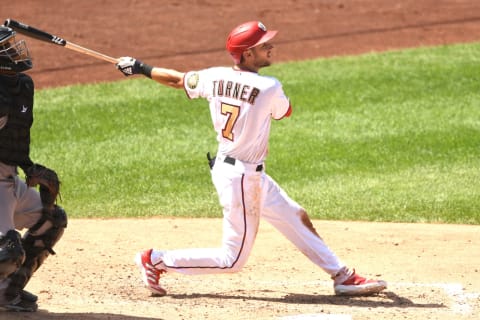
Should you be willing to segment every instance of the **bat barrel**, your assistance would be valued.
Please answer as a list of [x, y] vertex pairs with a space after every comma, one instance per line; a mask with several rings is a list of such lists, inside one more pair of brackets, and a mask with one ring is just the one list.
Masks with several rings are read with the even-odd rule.
[[67, 41], [61, 38], [44, 31], [12, 19], [6, 19], [3, 25], [11, 28], [17, 32], [36, 39], [39, 40], [57, 45], [60, 45], [72, 50], [85, 54], [89, 55], [95, 58], [100, 59], [112, 63], [116, 63], [119, 61], [117, 59], [81, 46], [75, 44]]

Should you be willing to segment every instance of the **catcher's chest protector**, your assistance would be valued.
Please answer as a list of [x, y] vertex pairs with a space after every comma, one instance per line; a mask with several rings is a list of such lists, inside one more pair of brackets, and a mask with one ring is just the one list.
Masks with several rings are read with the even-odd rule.
[[9, 165], [20, 166], [26, 166], [30, 165], [29, 153], [30, 137], [30, 131], [33, 121], [33, 107], [34, 85], [32, 80], [27, 74], [18, 74], [18, 76], [8, 76], [0, 75], [0, 116], [7, 116], [5, 125], [0, 130], [0, 161]]

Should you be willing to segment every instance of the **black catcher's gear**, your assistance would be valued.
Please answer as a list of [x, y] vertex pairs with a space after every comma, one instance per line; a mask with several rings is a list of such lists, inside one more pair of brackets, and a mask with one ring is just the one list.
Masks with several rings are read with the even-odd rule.
[[45, 208], [49, 210], [52, 209], [59, 193], [60, 182], [57, 175], [55, 171], [44, 166], [39, 164], [34, 164], [26, 170], [26, 182], [29, 187], [34, 187], [40, 184], [39, 190], [42, 203]]
[[22, 72], [28, 70], [32, 68], [32, 61], [28, 49], [24, 40], [16, 42], [15, 37], [16, 33], [13, 29], [4, 26], [0, 26], [0, 71], [14, 72], [15, 73]]
[[10, 275], [16, 271], [23, 263], [25, 259], [25, 252], [22, 247], [21, 238], [20, 234], [15, 230], [9, 230], [6, 234], [0, 236], [0, 280], [2, 280]]
[[[22, 291], [34, 273], [43, 263], [46, 258], [51, 254], [55, 254], [53, 247], [63, 235], [64, 230], [67, 226], [67, 216], [65, 212], [61, 207], [55, 205], [52, 210], [43, 210], [43, 214], [39, 221], [24, 234], [22, 241], [26, 256], [23, 264], [15, 273], [10, 276], [11, 281], [5, 292], [7, 298], [12, 300], [22, 295]], [[45, 230], [46, 226], [50, 226]]]
[[31, 78], [27, 74], [21, 73], [13, 75], [8, 75], [0, 73], [0, 162], [13, 166], [19, 166], [24, 170], [34, 164], [29, 157], [30, 143], [30, 129], [33, 123], [33, 112], [34, 84]]

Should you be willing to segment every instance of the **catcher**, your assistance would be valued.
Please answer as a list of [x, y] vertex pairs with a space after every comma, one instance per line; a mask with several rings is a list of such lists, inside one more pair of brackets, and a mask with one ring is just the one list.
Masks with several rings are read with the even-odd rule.
[[[33, 163], [29, 156], [30, 142], [30, 131], [33, 121], [33, 105], [34, 85], [31, 77], [23, 72], [33, 67], [25, 41], [15, 41], [15, 32], [10, 28], [0, 25], [0, 310], [33, 312], [37, 310], [37, 296], [24, 290], [33, 274], [50, 254], [54, 254], [53, 247], [61, 237], [67, 224], [66, 212], [56, 204], [60, 183], [54, 171], [42, 165]], [[24, 182], [18, 175], [18, 168], [22, 169], [26, 177]], [[23, 236], [18, 232], [27, 229]]]

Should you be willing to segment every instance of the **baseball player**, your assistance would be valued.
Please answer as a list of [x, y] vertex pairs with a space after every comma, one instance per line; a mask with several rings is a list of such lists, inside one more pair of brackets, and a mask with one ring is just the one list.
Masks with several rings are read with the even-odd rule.
[[[33, 122], [33, 109], [34, 83], [30, 77], [23, 72], [33, 67], [25, 41], [15, 41], [15, 32], [10, 28], [0, 25], [0, 308], [12, 311], [26, 311], [33, 312], [37, 310], [37, 296], [24, 289], [33, 274], [50, 254], [54, 254], [53, 247], [61, 237], [67, 224], [66, 212], [55, 204], [59, 188], [58, 177], [54, 171], [32, 161], [29, 156], [30, 140], [30, 129]], [[22, 169], [26, 176], [26, 182], [18, 177], [18, 168]], [[22, 238], [18, 230], [28, 229]], [[35, 189], [40, 184], [39, 191]]]
[[339, 295], [367, 295], [380, 292], [388, 286], [383, 280], [367, 280], [341, 262], [317, 233], [305, 209], [289, 197], [286, 193], [265, 171], [265, 162], [268, 152], [268, 141], [272, 119], [281, 120], [291, 115], [292, 107], [278, 80], [258, 73], [261, 68], [269, 66], [272, 62], [272, 39], [278, 31], [269, 31], [260, 21], [250, 21], [233, 28], [227, 39], [226, 48], [235, 63], [232, 67], [216, 67], [183, 73], [172, 69], [153, 67], [131, 57], [122, 57], [116, 65], [124, 75], [142, 74], [166, 86], [184, 89], [188, 98], [203, 98], [207, 100], [212, 121], [217, 135], [218, 147], [216, 157], [210, 159], [211, 177], [223, 209], [223, 235], [221, 248], [169, 250], [158, 250], [150, 249], [137, 254], [135, 260], [140, 269], [144, 283], [153, 295], [165, 295], [166, 291], [159, 282], [162, 273], [175, 272], [191, 275], [239, 272], [246, 263], [254, 244], [261, 217], [269, 222], [315, 264], [324, 270], [333, 280], [334, 292]]

